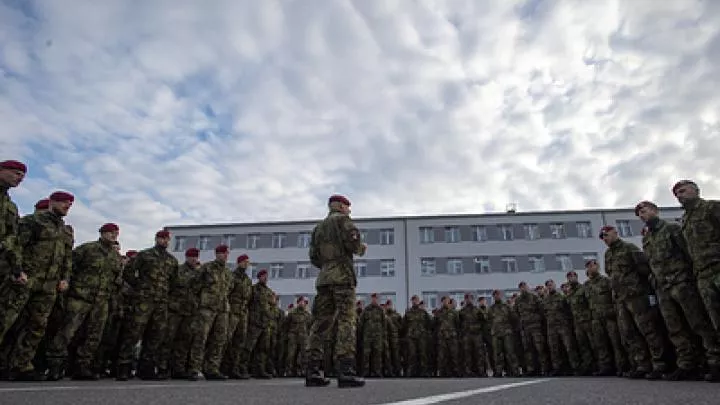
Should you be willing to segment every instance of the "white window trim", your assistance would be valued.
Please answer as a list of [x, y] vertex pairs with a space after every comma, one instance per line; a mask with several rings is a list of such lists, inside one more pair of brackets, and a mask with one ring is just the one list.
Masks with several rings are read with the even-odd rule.
[[285, 248], [287, 245], [287, 234], [283, 233], [274, 233], [272, 236], [272, 247], [275, 248]]
[[302, 279], [308, 278], [309, 274], [310, 266], [309, 264], [302, 263], [304, 264], [298, 264], [295, 271], [295, 278]]
[[[452, 275], [460, 275], [464, 274], [464, 271], [462, 259], [456, 258], [449, 258], [446, 263], [446, 270], [447, 274]], [[452, 264], [459, 264], [456, 266], [450, 264]]]
[[431, 227], [420, 227], [420, 243], [423, 244], [435, 243], [434, 233], [434, 229]]
[[308, 248], [310, 243], [311, 237], [311, 233], [303, 232], [298, 235], [298, 239], [297, 246], [299, 248]]
[[380, 232], [380, 245], [390, 246], [395, 244], [395, 238], [394, 229], [381, 229]]
[[270, 276], [269, 278], [273, 279], [277, 279], [281, 278], [282, 272], [285, 266], [281, 263], [272, 263], [270, 266]]
[[446, 227], [444, 231], [445, 233], [445, 239], [446, 243], [458, 243], [462, 240], [459, 227], [455, 226], [449, 226], [451, 227]]
[[580, 238], [591, 238], [592, 236], [592, 224], [589, 222], [584, 221], [582, 222], [578, 222], [576, 223], [576, 227], [579, 239]]
[[633, 234], [632, 227], [629, 220], [618, 220], [617, 223], [617, 227], [619, 236], [624, 238], [633, 237]]
[[[353, 266], [357, 277], [359, 278], [363, 277], [367, 277], [367, 263], [365, 262], [355, 262]], [[361, 272], [358, 270], [362, 269], [363, 271]]]
[[380, 265], [380, 276], [383, 277], [395, 277], [396, 273], [396, 266], [395, 260], [381, 260]]
[[432, 258], [422, 258], [420, 263], [421, 269], [421, 276], [435, 276], [437, 273], [437, 266], [436, 259]]
[[483, 242], [488, 240], [487, 233], [487, 228], [486, 226], [478, 225], [474, 225], [472, 229], [473, 235], [473, 240], [477, 242]]
[[[515, 240], [514, 230], [513, 229], [512, 225], [500, 225], [502, 236], [502, 240], [505, 241], [511, 241]], [[509, 234], [509, 239], [508, 237]]]
[[561, 271], [566, 272], [573, 270], [573, 265], [571, 256], [567, 254], [557, 254], [556, 256], [556, 260], [557, 260], [560, 267]]
[[[544, 259], [542, 256], [530, 256], [529, 259], [531, 267], [531, 272], [540, 273], [541, 273], [546, 271], [546, 267]], [[539, 264], [539, 266], [536, 265]]]
[[[516, 258], [508, 257], [502, 257], [501, 260], [503, 263], [503, 269], [505, 273], [517, 273], [518, 271], [517, 259]], [[514, 267], [514, 271], [510, 271], [510, 267]]]
[[[489, 258], [485, 257], [481, 257], [479, 256], [473, 258], [473, 262], [476, 268], [479, 263], [481, 270], [479, 274], [487, 274], [492, 272], [492, 270]], [[483, 266], [484, 267], [488, 268], [485, 270], [483, 270]], [[478, 272], [477, 271], [474, 273], [478, 274]]]
[[564, 239], [566, 236], [565, 228], [564, 224], [554, 223], [550, 225], [551, 235], [552, 239]]
[[536, 240], [540, 239], [540, 237], [539, 228], [537, 224], [524, 224], [523, 226], [526, 240]]

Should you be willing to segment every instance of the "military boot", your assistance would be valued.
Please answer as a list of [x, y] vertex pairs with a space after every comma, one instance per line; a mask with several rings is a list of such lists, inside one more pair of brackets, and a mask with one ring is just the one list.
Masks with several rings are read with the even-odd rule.
[[704, 379], [705, 381], [710, 382], [720, 382], [720, 365], [713, 365], [715, 366], [711, 366], [707, 374], [705, 374]]
[[347, 359], [339, 361], [337, 373], [338, 385], [339, 388], [349, 388], [362, 387], [365, 385], [365, 381], [361, 378], [357, 377], [354, 368], [354, 359]]
[[72, 377], [73, 380], [88, 381], [96, 381], [100, 379], [99, 374], [95, 373], [93, 369], [89, 367], [85, 366], [80, 366], [79, 369]]
[[61, 362], [54, 362], [50, 361], [49, 366], [47, 377], [47, 381], [58, 381], [62, 379], [64, 375], [63, 367]]
[[325, 378], [321, 370], [322, 362], [310, 362], [308, 365], [305, 376], [305, 387], [324, 387], [330, 384], [330, 379]]
[[116, 379], [116, 381], [128, 381], [130, 378], [130, 365], [128, 364], [122, 364], [117, 366]]

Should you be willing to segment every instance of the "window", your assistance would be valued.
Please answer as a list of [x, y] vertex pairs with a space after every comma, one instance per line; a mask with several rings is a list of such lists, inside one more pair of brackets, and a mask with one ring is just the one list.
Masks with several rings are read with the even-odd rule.
[[298, 234], [297, 247], [300, 248], [309, 248], [309, 246], [311, 239], [311, 233], [305, 232]]
[[464, 301], [464, 297], [465, 293], [463, 292], [454, 292], [450, 294], [450, 298], [454, 300], [455, 302], [455, 306], [457, 307], [461, 306]]
[[490, 273], [491, 271], [490, 262], [489, 257], [475, 257], [474, 260], [474, 265], [475, 273]]
[[281, 274], [284, 267], [282, 263], [272, 263], [270, 267], [270, 271], [269, 278], [273, 279], [277, 279], [281, 278]]
[[583, 255], [583, 264], [588, 262], [591, 261], [597, 261], [598, 259], [597, 255], [593, 253], [588, 253]]
[[396, 301], [396, 294], [394, 293], [381, 293], [380, 295], [379, 293], [379, 298], [380, 302], [384, 304], [384, 303], [388, 301], [388, 300], [392, 302], [394, 308]]
[[282, 248], [286, 247], [286, 243], [287, 235], [284, 233], [276, 233], [272, 235], [272, 247], [275, 248]]
[[551, 234], [553, 239], [561, 239], [565, 238], [565, 233], [564, 226], [563, 224], [559, 224], [555, 223], [557, 224], [550, 224], [550, 228]]
[[473, 241], [478, 242], [480, 242], [487, 241], [488, 237], [487, 236], [487, 230], [485, 226], [481, 226], [477, 225], [479, 226], [473, 226], [472, 231], [473, 236]]
[[540, 238], [539, 230], [537, 224], [524, 224], [523, 227], [524, 229], [525, 239], [530, 240], [535, 240]]
[[501, 260], [503, 264], [503, 268], [504, 272], [509, 273], [516, 273], [518, 270], [516, 258], [512, 257], [502, 257]]
[[576, 225], [578, 236], [580, 238], [591, 238], [593, 237], [592, 232], [591, 223], [589, 222], [578, 222]]
[[366, 262], [355, 262], [354, 264], [354, 268], [356, 275], [356, 277], [360, 278], [362, 277], [366, 277], [367, 271], [367, 266]]
[[184, 237], [176, 237], [175, 241], [174, 250], [174, 251], [178, 252], [185, 251], [186, 249], [186, 238]]
[[246, 249], [257, 249], [258, 247], [259, 235], [257, 234], [249, 234], [247, 237]]
[[461, 241], [460, 232], [459, 228], [457, 227], [446, 227], [445, 230], [445, 241], [449, 243], [457, 243]]
[[438, 297], [436, 292], [423, 292], [422, 295], [422, 301], [424, 302], [426, 310], [430, 311], [433, 309], [437, 308], [438, 304]]
[[420, 243], [426, 244], [429, 243], [434, 243], [434, 231], [432, 227], [421, 227], [419, 228], [420, 234]]
[[224, 235], [222, 239], [222, 243], [229, 247], [231, 250], [233, 247], [233, 243], [236, 238], [234, 235]]
[[632, 228], [630, 224], [630, 221], [624, 220], [621, 220], [617, 221], [618, 232], [620, 237], [632, 237], [633, 235]]
[[208, 250], [209, 239], [211, 239], [207, 236], [201, 236], [198, 240], [198, 244], [197, 248], [202, 251]]
[[381, 260], [380, 267], [381, 276], [384, 277], [394, 277], [395, 275], [395, 261], [394, 259], [390, 259], [388, 260]]
[[420, 263], [421, 271], [421, 275], [424, 276], [434, 276], [436, 273], [436, 260], [433, 258], [422, 258]]
[[565, 254], [561, 254], [556, 256], [556, 258], [560, 266], [561, 271], [566, 272], [573, 270], [573, 266], [572, 261], [569, 255]]
[[360, 234], [361, 242], [366, 243], [368, 234], [368, 231], [366, 230], [360, 230]]
[[513, 226], [509, 225], [500, 225], [499, 228], [501, 233], [502, 239], [506, 241], [510, 241], [514, 240]]
[[380, 244], [383, 245], [393, 245], [394, 243], [394, 230], [392, 229], [384, 229], [380, 230]]
[[530, 269], [531, 267], [531, 272], [536, 273], [541, 273], [546, 271], [545, 262], [543, 257], [541, 256], [530, 256], [529, 259]]
[[301, 279], [308, 278], [309, 271], [310, 267], [310, 265], [305, 263], [300, 263], [302, 264], [298, 264], [295, 270], [295, 278]]
[[454, 259], [448, 259], [446, 269], [447, 267], [447, 273], [456, 275], [459, 274], [463, 274], [463, 264], [461, 259], [457, 258], [452, 258]]
[[246, 274], [247, 274], [252, 278], [256, 278], [258, 270], [256, 265], [252, 264], [249, 264], [247, 269], [246, 270]]

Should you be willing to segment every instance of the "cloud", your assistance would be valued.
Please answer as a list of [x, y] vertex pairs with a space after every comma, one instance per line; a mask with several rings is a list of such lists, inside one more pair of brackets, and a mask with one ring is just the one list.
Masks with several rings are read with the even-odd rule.
[[217, 1], [210, 7], [190, 1], [76, 1], [71, 8], [61, 2], [5, 2], [0, 5], [0, 137], [4, 158], [20, 158], [30, 163], [30, 176], [13, 194], [24, 212], [53, 189], [71, 189], [79, 198], [69, 218], [80, 241], [96, 238], [96, 228], [106, 220], [121, 223], [123, 248], [146, 247], [157, 229], [169, 223], [302, 219], [321, 217], [325, 198], [333, 192], [347, 193], [353, 201], [355, 216], [500, 211], [509, 202], [517, 202], [520, 210], [629, 206], [644, 198], [675, 205], [668, 188], [679, 178], [697, 178], [706, 196], [720, 196], [720, 183], [714, 170], [720, 151], [720, 101], [716, 68], [720, 60], [720, 7], [714, 2], [591, 2], [530, 0], [526, 2], [456, 0], [444, 2], [398, 1]]

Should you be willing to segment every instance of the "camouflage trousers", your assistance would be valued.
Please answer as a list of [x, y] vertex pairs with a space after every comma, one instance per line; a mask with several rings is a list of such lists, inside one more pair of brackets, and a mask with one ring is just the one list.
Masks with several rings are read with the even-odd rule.
[[314, 320], [310, 332], [308, 350], [308, 360], [313, 364], [322, 364], [324, 360], [324, 342], [335, 332], [336, 336], [334, 347], [334, 363], [339, 365], [341, 361], [347, 364], [354, 363], [357, 343], [356, 334], [355, 288], [348, 286], [331, 286], [317, 286], [317, 294], [313, 303], [313, 314]]
[[64, 319], [61, 327], [51, 339], [47, 349], [48, 363], [61, 366], [68, 356], [68, 348], [73, 338], [82, 326], [86, 327], [85, 338], [76, 349], [75, 356], [76, 364], [81, 368], [92, 370], [94, 363], [95, 357], [101, 340], [108, 314], [108, 301], [106, 297], [100, 297], [94, 302], [90, 302], [70, 296], [67, 298]]
[[576, 319], [574, 323], [574, 333], [579, 360], [579, 369], [587, 372], [596, 370], [595, 354], [592, 327], [592, 323], [590, 319]]
[[223, 354], [227, 340], [227, 331], [228, 313], [215, 311], [206, 308], [202, 308], [197, 311], [193, 320], [192, 329], [194, 337], [190, 349], [188, 367], [188, 372], [219, 373]]
[[462, 356], [464, 359], [464, 371], [466, 375], [476, 374], [483, 376], [487, 376], [487, 355], [482, 335], [480, 331], [467, 331], [463, 333], [462, 342]]
[[102, 338], [97, 353], [95, 367], [99, 372], [103, 373], [108, 369], [113, 369], [117, 358], [117, 350], [123, 319], [123, 307], [114, 304], [118, 303], [112, 299], [109, 302], [109, 313], [105, 325]]
[[4, 340], [5, 336], [15, 324], [24, 308], [30, 296], [30, 290], [28, 286], [15, 283], [9, 278], [5, 277], [0, 283], [0, 341]]
[[510, 369], [509, 373], [519, 373], [519, 364], [516, 351], [516, 343], [514, 339], [514, 333], [510, 331], [505, 334], [496, 334], [492, 336], [494, 357], [495, 355], [494, 374], [497, 375], [502, 375], [505, 368], [506, 363]]
[[459, 348], [459, 340], [457, 334], [452, 331], [438, 331], [437, 352], [437, 370], [441, 377], [452, 377], [460, 375]]
[[386, 376], [397, 376], [400, 371], [400, 354], [398, 334], [396, 329], [389, 331], [386, 337], [384, 355], [383, 362]]
[[711, 273], [715, 273], [713, 277], [698, 277], [697, 284], [698, 289], [706, 310], [716, 331], [720, 334], [720, 265]]
[[654, 369], [663, 370], [667, 367], [664, 360], [665, 354], [665, 340], [656, 327], [659, 315], [657, 308], [650, 305], [648, 295], [625, 298], [617, 303], [618, 321], [622, 337], [626, 343], [636, 369], [643, 371], [650, 371]]
[[[523, 324], [523, 343], [525, 358], [526, 371], [530, 373], [537, 371], [535, 366], [539, 362], [540, 371], [544, 373], [548, 372], [550, 369], [550, 359], [548, 354], [546, 337], [543, 325], [539, 323], [533, 324]], [[537, 362], [535, 361], [535, 357], [537, 357]]]
[[367, 334], [363, 336], [362, 343], [362, 353], [363, 359], [361, 369], [364, 375], [378, 377], [382, 376], [383, 359], [384, 349], [385, 349], [384, 338], [382, 334]]
[[269, 341], [268, 337], [266, 335], [268, 330], [267, 326], [248, 323], [248, 331], [244, 347], [243, 348], [239, 368], [244, 371], [251, 369], [250, 365], [252, 359], [254, 358], [254, 365], [258, 373], [268, 373], [268, 349], [267, 345]]
[[681, 283], [656, 290], [660, 310], [663, 316], [668, 332], [671, 341], [676, 350], [678, 367], [688, 370], [697, 368], [699, 356], [694, 341], [697, 334], [702, 340], [708, 364], [713, 366], [720, 365], [720, 345], [717, 332], [713, 329], [699, 293], [694, 283]]
[[264, 347], [266, 348], [265, 369], [268, 373], [273, 374], [277, 372], [277, 367], [280, 365], [277, 361], [277, 356], [280, 352], [278, 343], [277, 334], [277, 327], [275, 322], [271, 322], [271, 325], [267, 329], [264, 335], [265, 342], [264, 343]]
[[171, 370], [173, 375], [183, 374], [188, 371], [188, 357], [195, 337], [193, 333], [192, 323], [194, 318], [192, 315], [169, 311], [167, 321], [166, 333], [164, 341], [159, 353], [157, 367], [161, 370]]
[[292, 374], [298, 374], [302, 373], [302, 369], [306, 362], [306, 352], [307, 336], [303, 331], [298, 332], [290, 332], [287, 337], [288, 345], [287, 343], [286, 369]]
[[[45, 370], [48, 368], [47, 355], [47, 348], [50, 340], [60, 329], [63, 325], [65, 312], [65, 306], [66, 298], [64, 294], [57, 294], [56, 301], [50, 316], [49, 315], [45, 334], [38, 346], [33, 362], [35, 370]], [[9, 355], [9, 348], [4, 356]], [[17, 335], [17, 332], [13, 330], [13, 335]], [[20, 324], [23, 322], [16, 322], [16, 324]], [[12, 329], [16, 329], [15, 325]]]
[[132, 364], [136, 350], [137, 343], [142, 339], [142, 348], [140, 354], [140, 368], [149, 369], [154, 368], [160, 348], [164, 341], [167, 322], [168, 310], [167, 302], [162, 300], [142, 299], [144, 297], [134, 297], [134, 301], [130, 307], [130, 312], [123, 321], [118, 356], [118, 366], [128, 366]]
[[598, 367], [603, 370], [608, 370], [614, 368], [618, 371], [623, 371], [628, 367], [625, 350], [622, 342], [619, 328], [616, 317], [614, 312], [605, 313], [605, 317], [593, 314], [592, 327], [594, 345], [596, 352]]
[[406, 345], [406, 355], [405, 360], [407, 373], [411, 376], [415, 377], [419, 377], [428, 371], [427, 344], [427, 340], [425, 336], [422, 335], [418, 336], [408, 336], [405, 341]]
[[238, 313], [230, 313], [228, 323], [228, 341], [223, 360], [223, 369], [231, 374], [241, 374], [241, 372], [247, 370], [247, 364], [245, 370], [241, 369], [241, 365], [243, 349], [247, 339], [248, 325], [248, 312], [245, 310]]
[[567, 356], [570, 366], [574, 370], [578, 370], [580, 365], [574, 334], [569, 323], [547, 324], [548, 344], [550, 350], [552, 366], [555, 371], [560, 371], [563, 367], [563, 358], [562, 354], [563, 350]]

